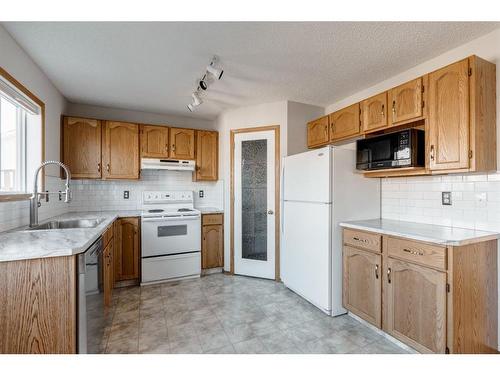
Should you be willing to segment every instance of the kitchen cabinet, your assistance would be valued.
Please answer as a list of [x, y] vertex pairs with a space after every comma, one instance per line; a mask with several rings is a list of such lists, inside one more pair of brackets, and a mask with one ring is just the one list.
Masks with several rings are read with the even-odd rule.
[[450, 172], [485, 171], [496, 170], [496, 70], [495, 65], [477, 57], [473, 56], [447, 66], [429, 74], [428, 144], [429, 166], [431, 171]]
[[0, 262], [0, 315], [0, 353], [23, 354], [75, 354], [77, 349], [77, 264], [75, 256], [65, 256]]
[[382, 309], [381, 302], [382, 270], [381, 255], [369, 251], [357, 249], [346, 245], [343, 250], [343, 303], [345, 308], [353, 312], [375, 326], [381, 328]]
[[204, 214], [202, 217], [202, 269], [207, 269], [220, 267], [224, 267], [223, 220], [223, 214]]
[[114, 235], [113, 232], [113, 223], [105, 232], [102, 237], [104, 249], [103, 252], [103, 285], [104, 303], [105, 307], [111, 307], [112, 303], [112, 296], [114, 285], [114, 264], [113, 255], [114, 257], [113, 240]]
[[113, 230], [114, 234], [113, 250], [114, 270], [114, 281], [116, 287], [119, 282], [118, 286], [136, 284], [139, 282], [140, 262], [139, 218], [135, 217], [130, 217], [126, 218], [120, 218], [115, 221]]
[[141, 157], [148, 158], [169, 158], [169, 128], [164, 126], [140, 125], [140, 133], [141, 153]]
[[187, 160], [191, 160], [195, 159], [195, 132], [193, 129], [175, 128], [170, 128], [170, 134], [169, 132], [170, 142], [170, 158], [176, 159]]
[[423, 117], [423, 109], [424, 105], [423, 98], [423, 92], [424, 88], [422, 80], [422, 76], [416, 79], [393, 88], [389, 92], [389, 96], [391, 103], [391, 125], [398, 125], [409, 122], [414, 121]]
[[101, 179], [101, 120], [70, 117], [62, 117], [62, 137], [63, 141], [62, 154], [62, 160], [70, 169], [72, 178]]
[[343, 304], [346, 309], [422, 353], [496, 353], [498, 325], [497, 240], [489, 240], [458, 246], [448, 246], [412, 240], [402, 237], [343, 228]]
[[335, 112], [329, 115], [330, 131], [329, 136], [331, 141], [336, 141], [352, 137], [360, 134], [360, 107], [359, 103], [355, 104]]
[[139, 128], [137, 124], [112, 121], [104, 121], [102, 141], [103, 140], [102, 154], [103, 164], [103, 179], [139, 179], [140, 168], [139, 163]]
[[325, 145], [330, 141], [329, 130], [329, 116], [327, 115], [315, 120], [308, 123], [307, 126], [307, 143], [309, 148], [319, 147]]
[[196, 133], [196, 169], [192, 176], [195, 181], [218, 181], [218, 131], [206, 131], [198, 130]]
[[376, 95], [361, 102], [361, 114], [362, 132], [367, 133], [383, 129], [388, 126], [387, 105], [387, 92], [383, 92], [383, 93]]

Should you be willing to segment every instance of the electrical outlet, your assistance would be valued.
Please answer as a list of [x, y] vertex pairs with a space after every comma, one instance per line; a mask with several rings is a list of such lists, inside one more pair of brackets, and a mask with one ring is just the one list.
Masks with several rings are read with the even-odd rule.
[[129, 199], [129, 191], [124, 191], [123, 196], [124, 199]]
[[452, 205], [452, 199], [451, 192], [442, 192], [442, 205]]
[[204, 196], [204, 191], [203, 190], [199, 190], [199, 198], [203, 198]]

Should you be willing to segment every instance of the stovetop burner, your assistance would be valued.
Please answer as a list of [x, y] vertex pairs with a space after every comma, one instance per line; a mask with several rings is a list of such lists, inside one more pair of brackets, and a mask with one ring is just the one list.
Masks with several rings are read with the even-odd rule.
[[151, 209], [147, 211], [149, 212], [147, 213], [160, 213], [165, 211], [162, 209]]
[[181, 212], [190, 212], [194, 211], [194, 210], [187, 208], [181, 208], [176, 211]]

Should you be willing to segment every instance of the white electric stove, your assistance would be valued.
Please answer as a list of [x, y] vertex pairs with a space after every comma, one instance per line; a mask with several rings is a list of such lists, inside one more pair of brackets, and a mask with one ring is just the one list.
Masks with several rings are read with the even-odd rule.
[[201, 213], [194, 208], [193, 191], [144, 191], [142, 197], [141, 231], [142, 263], [142, 284], [146, 284], [192, 277], [199, 277], [201, 270]]

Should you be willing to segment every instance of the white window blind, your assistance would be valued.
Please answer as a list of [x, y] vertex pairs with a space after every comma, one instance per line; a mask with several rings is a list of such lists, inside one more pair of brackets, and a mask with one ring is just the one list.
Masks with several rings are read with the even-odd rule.
[[15, 105], [22, 107], [24, 110], [33, 115], [40, 115], [40, 107], [29, 98], [13, 86], [0, 75], [0, 93], [3, 97], [11, 102]]

